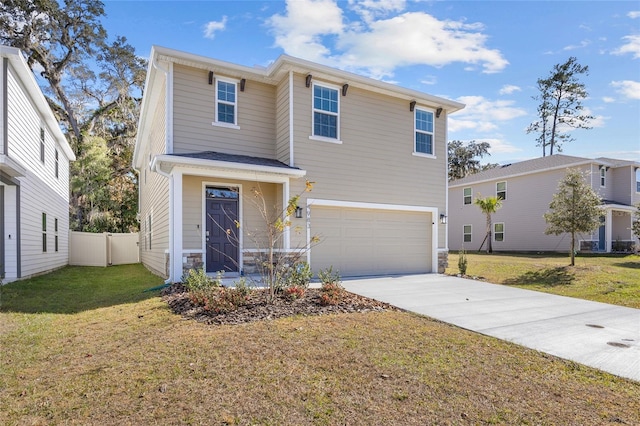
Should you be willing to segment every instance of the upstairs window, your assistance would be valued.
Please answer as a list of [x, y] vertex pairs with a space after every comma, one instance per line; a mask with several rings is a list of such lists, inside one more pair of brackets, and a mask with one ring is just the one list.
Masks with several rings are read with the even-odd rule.
[[415, 153], [430, 155], [434, 155], [434, 148], [433, 144], [434, 138], [434, 115], [432, 112], [415, 108]]
[[606, 167], [602, 166], [600, 168], [600, 186], [602, 187], [606, 187]]
[[54, 233], [55, 231], [54, 248], [55, 252], [57, 252], [59, 251], [58, 238], [58, 220], [56, 217], [54, 220]]
[[339, 140], [339, 98], [337, 89], [324, 86], [317, 84], [313, 84], [313, 136], [332, 139]]
[[45, 132], [44, 128], [40, 128], [40, 160], [43, 164], [45, 161]]
[[468, 187], [463, 189], [463, 201], [464, 205], [468, 205], [472, 204], [472, 188]]
[[636, 192], [639, 193], [640, 193], [640, 168], [636, 168], [635, 172], [636, 180]]
[[42, 212], [42, 250], [43, 252], [47, 252], [47, 222], [46, 213]]
[[216, 120], [214, 124], [220, 124], [232, 127], [237, 126], [237, 102], [236, 89], [237, 83], [233, 81], [221, 79], [217, 78], [216, 81]]
[[496, 185], [496, 195], [499, 200], [506, 200], [507, 194], [507, 189], [506, 182], [498, 182]]
[[56, 148], [55, 153], [55, 177], [58, 178], [59, 176], [59, 152]]

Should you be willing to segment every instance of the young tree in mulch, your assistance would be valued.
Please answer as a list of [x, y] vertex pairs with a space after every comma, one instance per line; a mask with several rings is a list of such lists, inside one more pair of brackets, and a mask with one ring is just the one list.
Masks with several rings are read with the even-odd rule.
[[566, 233], [571, 235], [570, 255], [571, 259], [571, 266], [575, 266], [576, 242], [576, 233], [589, 233], [597, 229], [600, 225], [600, 218], [603, 213], [601, 206], [602, 200], [588, 184], [582, 172], [578, 169], [573, 168], [567, 170], [565, 177], [559, 182], [558, 189], [549, 205], [550, 211], [543, 215], [548, 225], [545, 233], [557, 235]]

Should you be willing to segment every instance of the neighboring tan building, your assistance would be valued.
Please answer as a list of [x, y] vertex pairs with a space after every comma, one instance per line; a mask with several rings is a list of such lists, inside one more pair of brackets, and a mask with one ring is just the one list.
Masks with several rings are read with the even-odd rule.
[[[204, 265], [207, 272], [251, 273], [257, 252], [266, 248], [254, 246], [252, 236], [264, 227], [251, 201], [252, 188], [260, 188], [268, 204], [285, 208], [290, 197], [304, 191], [306, 181], [315, 182], [312, 192], [304, 193], [299, 201], [301, 218], [291, 217], [291, 227], [284, 232], [283, 251], [306, 245], [314, 234], [323, 240], [306, 254], [314, 271], [332, 266], [346, 276], [437, 272], [446, 261], [446, 227], [438, 218], [446, 212], [446, 165], [447, 115], [462, 108], [462, 104], [288, 56], [281, 56], [267, 68], [248, 67], [160, 47], [152, 47], [133, 162], [140, 175], [141, 260], [150, 270], [178, 282], [186, 269]], [[236, 245], [220, 229], [235, 232], [235, 220], [241, 225]]]
[[18, 49], [0, 45], [0, 236], [0, 274], [6, 282], [41, 274], [68, 265], [69, 205], [69, 161], [75, 158], [49, 106], [24, 58]]
[[493, 226], [492, 249], [499, 251], [567, 251], [570, 247], [570, 236], [565, 234], [557, 236], [544, 234], [547, 227], [543, 214], [549, 210], [549, 204], [568, 168], [579, 168], [585, 175], [588, 183], [603, 200], [602, 226], [592, 234], [579, 235], [579, 250], [598, 252], [628, 251], [638, 242], [631, 230], [635, 206], [640, 200], [640, 162], [602, 158], [592, 159], [562, 155], [554, 155], [506, 165], [474, 174], [449, 183], [449, 246], [451, 250], [478, 250], [485, 239], [486, 231], [486, 217], [474, 203], [475, 199], [494, 195], [503, 199], [501, 208], [492, 216]]

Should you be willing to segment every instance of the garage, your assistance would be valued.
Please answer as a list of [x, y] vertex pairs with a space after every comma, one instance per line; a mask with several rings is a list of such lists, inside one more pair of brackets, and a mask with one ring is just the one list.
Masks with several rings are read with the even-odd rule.
[[427, 211], [414, 211], [368, 208], [355, 208], [335, 206], [322, 206], [312, 205], [310, 212], [310, 235], [318, 235], [321, 241], [311, 249], [310, 255], [311, 265], [314, 271], [332, 266], [340, 272], [342, 276], [355, 276], [427, 273], [432, 271], [432, 213]]

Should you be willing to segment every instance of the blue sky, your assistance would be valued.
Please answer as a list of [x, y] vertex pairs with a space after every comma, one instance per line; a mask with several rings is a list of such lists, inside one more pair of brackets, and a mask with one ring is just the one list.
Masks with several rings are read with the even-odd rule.
[[124, 35], [141, 56], [148, 57], [152, 45], [159, 45], [249, 66], [265, 66], [283, 53], [322, 63], [467, 104], [467, 108], [449, 117], [449, 139], [487, 141], [492, 145], [490, 161], [502, 164], [541, 156], [541, 148], [535, 146], [536, 134], [527, 134], [525, 129], [536, 117], [536, 79], [547, 77], [555, 64], [563, 63], [571, 56], [577, 57], [579, 63], [589, 67], [589, 75], [580, 77], [590, 96], [583, 103], [587, 112], [594, 116], [591, 130], [573, 130], [574, 141], [563, 147], [563, 154], [596, 158], [602, 156], [640, 161], [640, 1], [427, 1], [393, 0], [336, 1], [330, 0], [252, 1], [106, 1], [105, 27], [111, 36]]

